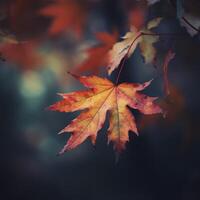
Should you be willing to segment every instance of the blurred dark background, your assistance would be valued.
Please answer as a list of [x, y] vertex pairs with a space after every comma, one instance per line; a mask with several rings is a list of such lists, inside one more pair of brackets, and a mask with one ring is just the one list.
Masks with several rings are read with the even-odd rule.
[[[29, 67], [23, 59], [27, 60], [28, 54], [19, 53], [20, 59], [10, 59], [6, 57], [6, 51], [1, 51], [2, 56], [5, 60], [0, 61], [0, 111], [1, 153], [2, 157], [0, 166], [1, 176], [1, 188], [0, 199], [5, 200], [80, 200], [200, 200], [200, 132], [199, 126], [200, 96], [199, 91], [200, 59], [199, 55], [200, 49], [200, 35], [190, 36], [184, 27], [180, 26], [176, 10], [167, 0], [148, 7], [147, 20], [160, 16], [164, 18], [160, 26], [155, 31], [159, 33], [179, 33], [175, 36], [161, 37], [156, 46], [158, 53], [157, 66], [145, 65], [138, 49], [126, 63], [120, 81], [133, 82], [142, 82], [155, 78], [149, 89], [144, 90], [146, 94], [160, 97], [159, 103], [167, 109], [167, 117], [157, 116], [143, 116], [134, 110], [140, 134], [137, 138], [132, 132], [126, 150], [120, 155], [119, 162], [115, 162], [115, 154], [111, 144], [107, 145], [106, 129], [108, 124], [99, 132], [95, 148], [89, 140], [74, 150], [66, 153], [62, 156], [56, 156], [69, 137], [69, 133], [58, 137], [58, 132], [76, 116], [73, 114], [50, 112], [46, 108], [60, 99], [56, 94], [77, 90], [82, 87], [66, 73], [85, 58], [82, 50], [96, 44], [94, 33], [99, 32], [111, 32], [115, 29], [119, 32], [119, 36], [123, 36], [128, 30], [128, 14], [131, 9], [138, 5], [138, 1], [108, 0], [78, 1], [86, 11], [88, 16], [83, 35], [77, 37], [69, 31], [55, 36], [49, 36], [47, 30], [52, 19], [39, 16], [37, 10], [53, 1], [39, 1], [7, 0], [1, 2], [1, 31], [7, 33], [15, 35], [19, 40], [27, 42], [32, 41], [37, 44], [37, 51], [46, 61]], [[170, 95], [166, 97], [163, 90], [163, 84], [162, 65], [164, 56], [170, 48], [175, 52], [176, 56], [169, 66]], [[191, 1], [192, 5], [187, 2], [190, 10], [197, 10], [198, 1]], [[12, 15], [9, 8], [13, 6], [19, 11]], [[139, 4], [142, 8], [148, 5], [142, 0]], [[14, 25], [10, 19], [9, 16], [14, 16]], [[31, 52], [30, 47], [23, 52]], [[106, 77], [105, 70], [101, 74]], [[117, 70], [112, 77], [114, 80]], [[1, 48], [5, 45], [2, 41]]]

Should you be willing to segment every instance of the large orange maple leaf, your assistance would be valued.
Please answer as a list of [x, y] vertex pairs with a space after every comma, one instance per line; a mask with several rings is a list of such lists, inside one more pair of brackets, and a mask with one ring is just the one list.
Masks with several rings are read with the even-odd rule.
[[57, 0], [52, 4], [40, 10], [40, 14], [47, 17], [53, 17], [53, 21], [49, 29], [49, 34], [54, 35], [60, 33], [66, 30], [66, 29], [70, 29], [74, 30], [79, 36], [81, 34], [84, 27], [86, 15], [86, 11], [84, 5], [81, 4], [80, 1], [74, 0]]
[[77, 79], [86, 87], [91, 89], [84, 91], [79, 91], [66, 94], [60, 94], [64, 99], [49, 107], [51, 110], [63, 112], [72, 112], [80, 110], [84, 110], [78, 117], [71, 122], [68, 126], [63, 129], [60, 133], [68, 132], [72, 132], [72, 134], [66, 145], [64, 147], [60, 152], [61, 154], [69, 150], [73, 149], [90, 137], [93, 144], [95, 144], [96, 139], [98, 131], [101, 129], [105, 121], [107, 111], [109, 111], [110, 117], [110, 125], [108, 131], [108, 141], [114, 142], [114, 148], [117, 152], [121, 152], [125, 148], [125, 144], [129, 139], [128, 132], [132, 131], [138, 134], [135, 119], [134, 117], [128, 108], [128, 106], [139, 111], [144, 114], [149, 114], [162, 113], [162, 109], [153, 102], [158, 98], [154, 97], [150, 97], [138, 92], [145, 89], [151, 82], [151, 81], [141, 84], [123, 83], [119, 85], [115, 85], [107, 79], [101, 78], [97, 76], [79, 76], [81, 77], [76, 76]]

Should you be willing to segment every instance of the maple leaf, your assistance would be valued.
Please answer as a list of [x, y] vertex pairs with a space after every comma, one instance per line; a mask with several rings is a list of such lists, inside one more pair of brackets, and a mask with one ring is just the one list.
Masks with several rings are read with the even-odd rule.
[[107, 32], [96, 33], [96, 38], [100, 41], [100, 45], [91, 48], [87, 50], [88, 58], [80, 65], [74, 70], [79, 73], [81, 72], [88, 71], [95, 73], [99, 72], [100, 67], [105, 66], [106, 66], [107, 62], [107, 55], [109, 51], [117, 40], [118, 34], [119, 33], [115, 32], [113, 34], [105, 33]]
[[36, 47], [37, 47], [35, 42], [23, 42], [25, 43], [11, 44], [6, 44], [1, 47], [0, 46], [0, 51], [1, 51], [5, 59], [15, 64], [19, 65], [20, 68], [25, 69], [35, 68], [36, 67], [41, 63], [42, 59], [38, 52], [36, 51]]
[[163, 120], [157, 116], [147, 116], [143, 115], [138, 122], [138, 126], [140, 129], [144, 129], [144, 128], [149, 126], [154, 125], [154, 126], [158, 124], [162, 126], [167, 126], [168, 128], [169, 124], [171, 124], [176, 123], [178, 119], [183, 118], [181, 117], [185, 118], [184, 116], [184, 112], [186, 105], [185, 97], [179, 87], [178, 89], [177, 86], [170, 84], [169, 83], [170, 94], [164, 99], [158, 102], [158, 103], [163, 109], [164, 110], [168, 112], [165, 113], [165, 120]]
[[136, 7], [136, 8], [130, 10], [132, 11], [130, 11], [128, 16], [130, 26], [134, 26], [135, 28], [139, 30], [140, 29], [144, 26], [146, 10], [145, 9], [140, 7]]
[[9, 29], [11, 29], [15, 34], [19, 38], [22, 40], [27, 40], [33, 38], [37, 38], [42, 36], [47, 27], [47, 20], [37, 14], [38, 10], [44, 2], [40, 0], [14, 0], [10, 1], [7, 1], [6, 4], [7, 16], [9, 24]]
[[151, 81], [141, 84], [123, 83], [119, 85], [115, 85], [107, 79], [94, 76], [79, 76], [81, 77], [76, 76], [76, 78], [86, 87], [91, 89], [84, 91], [73, 92], [66, 94], [59, 94], [64, 98], [62, 100], [51, 106], [50, 105], [50, 110], [58, 111], [63, 112], [72, 112], [80, 110], [84, 110], [80, 115], [71, 122], [68, 126], [63, 129], [60, 133], [68, 132], [72, 132], [72, 134], [66, 145], [64, 147], [60, 152], [61, 154], [69, 150], [73, 149], [83, 142], [89, 137], [91, 138], [93, 144], [95, 144], [96, 139], [98, 131], [101, 129], [105, 121], [107, 111], [109, 111], [110, 117], [110, 125], [108, 129], [108, 141], [114, 142], [114, 149], [120, 153], [125, 147], [125, 143], [129, 140], [128, 132], [132, 131], [138, 134], [138, 132], [135, 121], [134, 117], [128, 108], [128, 106], [139, 111], [144, 114], [149, 114], [162, 113], [162, 109], [153, 102], [158, 98], [154, 97], [150, 97], [138, 92], [143, 90], [150, 85]]
[[44, 16], [49, 17], [53, 17], [53, 21], [49, 29], [49, 34], [54, 35], [60, 33], [66, 30], [66, 29], [70, 29], [74, 30], [80, 37], [80, 35], [85, 24], [86, 12], [83, 5], [78, 1], [76, 0], [57, 0], [52, 4], [40, 10], [39, 13]]
[[158, 41], [159, 37], [160, 36], [151, 35], [152, 33], [151, 29], [157, 27], [161, 20], [161, 18], [157, 18], [153, 20], [152, 20], [148, 23], [146, 27], [144, 27], [140, 30], [138, 30], [135, 26], [131, 27], [131, 31], [127, 33], [124, 37], [122, 37], [123, 40], [115, 44], [112, 49], [109, 53], [108, 69], [108, 73], [111, 74], [115, 68], [116, 69], [118, 67], [121, 61], [125, 56], [129, 57], [132, 55], [136, 48], [139, 43], [139, 46], [142, 54], [144, 58], [145, 63], [149, 63], [153, 62], [154, 59], [156, 54], [156, 50], [153, 45], [154, 43]]

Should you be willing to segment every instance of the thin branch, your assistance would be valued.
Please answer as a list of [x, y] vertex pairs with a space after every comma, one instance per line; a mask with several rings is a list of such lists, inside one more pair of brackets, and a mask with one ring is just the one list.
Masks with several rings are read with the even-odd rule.
[[200, 30], [193, 25], [184, 17], [180, 18], [188, 25], [198, 33], [200, 33]]
[[151, 36], [186, 36], [182, 33], [148, 33], [142, 32], [142, 35]]
[[[200, 33], [200, 30], [192, 24], [183, 16], [180, 18], [189, 26], [194, 30], [198, 32], [196, 33]], [[169, 1], [172, 6], [176, 9], [176, 4], [172, 1], [171, 0]]]

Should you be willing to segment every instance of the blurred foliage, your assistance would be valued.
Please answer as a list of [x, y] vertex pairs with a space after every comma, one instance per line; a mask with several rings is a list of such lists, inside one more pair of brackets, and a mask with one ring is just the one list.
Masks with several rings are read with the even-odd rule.
[[[53, 199], [122, 200], [136, 199], [141, 200], [166, 200], [170, 199], [195, 200], [200, 198], [199, 188], [200, 182], [200, 154], [199, 104], [200, 100], [199, 89], [200, 39], [198, 30], [190, 36], [191, 26], [182, 25], [180, 18], [189, 16], [188, 21], [198, 29], [200, 11], [199, 0], [166, 0], [160, 1], [150, 6], [146, 0], [62, 0], [66, 6], [60, 6], [56, 12], [40, 13], [54, 5], [58, 5], [62, 1], [50, 0], [0, 0], [0, 98], [1, 104], [0, 108], [1, 144], [2, 156], [1, 163], [2, 199], [27, 199], [32, 200], [39, 199]], [[162, 98], [159, 103], [168, 111], [166, 118], [149, 116], [144, 118], [134, 111], [138, 121], [140, 135], [128, 144], [126, 152], [122, 154], [119, 163], [115, 165], [114, 158], [111, 146], [106, 146], [106, 139], [105, 132], [108, 125], [100, 132], [95, 151], [88, 141], [75, 150], [59, 157], [56, 156], [68, 136], [56, 136], [60, 128], [76, 117], [78, 113], [70, 115], [49, 112], [45, 109], [58, 99], [56, 94], [83, 88], [66, 72], [75, 70], [79, 73], [89, 74], [97, 69], [100, 75], [106, 76], [103, 59], [100, 54], [104, 49], [104, 39], [96, 37], [97, 35], [119, 33], [119, 38], [129, 31], [131, 23], [140, 26], [142, 17], [147, 22], [156, 17], [162, 17], [163, 20], [159, 27], [155, 29], [155, 33], [175, 33], [175, 35], [162, 36], [155, 46], [157, 50], [157, 58], [154, 64], [145, 65], [138, 47], [124, 68], [120, 81], [133, 82], [144, 82], [154, 78], [152, 85], [146, 90], [146, 94], [158, 96]], [[170, 85], [170, 94], [167, 98], [164, 91], [163, 74], [163, 64], [165, 56], [170, 48], [177, 54], [168, 67], [168, 77]], [[90, 55], [98, 57], [99, 58], [91, 61]], [[85, 63], [90, 63], [91, 66], [83, 67]], [[117, 71], [110, 78], [116, 78]], [[53, 28], [56, 22], [60, 27]]]

